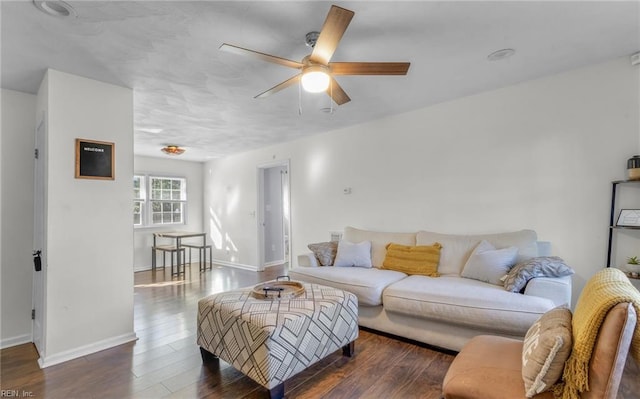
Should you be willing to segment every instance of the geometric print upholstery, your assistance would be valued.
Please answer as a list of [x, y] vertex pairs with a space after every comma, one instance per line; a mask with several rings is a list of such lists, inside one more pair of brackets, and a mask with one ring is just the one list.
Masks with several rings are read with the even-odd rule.
[[299, 372], [353, 341], [358, 337], [358, 308], [357, 297], [353, 294], [342, 290], [315, 284], [304, 284], [305, 292], [298, 297], [278, 299], [256, 299], [251, 294], [252, 287], [211, 295], [198, 301], [198, 325], [197, 342], [199, 346], [228, 363], [267, 389], [275, 387]]

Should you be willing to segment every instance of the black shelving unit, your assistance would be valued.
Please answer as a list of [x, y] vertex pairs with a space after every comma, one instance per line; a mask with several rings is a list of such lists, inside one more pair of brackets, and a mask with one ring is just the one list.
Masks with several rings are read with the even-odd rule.
[[615, 230], [620, 230], [624, 229], [631, 230], [640, 230], [640, 227], [616, 226], [616, 197], [618, 186], [622, 184], [636, 184], [640, 185], [640, 180], [619, 180], [617, 181], [612, 181], [611, 211], [610, 215], [609, 232], [608, 246], [607, 255], [607, 261], [606, 263], [607, 267], [611, 267], [611, 259], [612, 247], [614, 236]]

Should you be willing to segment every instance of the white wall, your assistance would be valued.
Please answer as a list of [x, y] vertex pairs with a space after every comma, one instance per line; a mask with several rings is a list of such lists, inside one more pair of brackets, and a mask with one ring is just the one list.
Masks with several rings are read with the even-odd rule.
[[[186, 224], [182, 225], [173, 225], [161, 227], [155, 227], [135, 228], [134, 233], [134, 248], [135, 252], [134, 263], [135, 271], [151, 269], [151, 249], [154, 232], [179, 230], [184, 231], [203, 231], [203, 194], [202, 163], [185, 161], [173, 159], [145, 157], [137, 156], [134, 160], [135, 173], [171, 177], [185, 177], [187, 181], [187, 198], [188, 202]], [[194, 263], [198, 258], [198, 251], [192, 251]], [[158, 265], [162, 266], [162, 259], [159, 253], [158, 258]]]
[[33, 270], [32, 254], [33, 244], [33, 211], [34, 135], [36, 119], [36, 96], [15, 91], [2, 89], [1, 94], [1, 132], [1, 183], [2, 191], [1, 213], [2, 217], [1, 226], [2, 237], [1, 244], [0, 276], [1, 282], [1, 313], [0, 348], [19, 344], [31, 341], [32, 274]]
[[[47, 225], [46, 332], [46, 353], [41, 355], [41, 365], [46, 366], [135, 339], [133, 328], [133, 239], [132, 216], [133, 138], [133, 94], [131, 90], [49, 69], [47, 90], [40, 90], [46, 95], [48, 128], [46, 221]], [[115, 143], [115, 181], [74, 179], [75, 138], [90, 139]]]
[[[630, 66], [628, 56], [605, 63], [468, 97], [380, 120], [210, 162], [205, 165], [205, 188], [206, 226], [215, 242], [214, 258], [241, 264], [256, 265], [256, 165], [276, 160], [290, 159], [293, 257], [307, 250], [307, 243], [328, 240], [330, 230], [340, 230], [346, 225], [386, 231], [413, 231], [424, 229], [448, 233], [488, 233], [531, 228], [537, 231], [540, 239], [552, 241], [554, 253], [562, 257], [578, 271], [574, 279], [574, 299], [590, 276], [605, 265], [611, 180], [626, 178], [626, 161], [640, 146], [639, 69]], [[352, 187], [352, 195], [342, 194], [345, 187]]]

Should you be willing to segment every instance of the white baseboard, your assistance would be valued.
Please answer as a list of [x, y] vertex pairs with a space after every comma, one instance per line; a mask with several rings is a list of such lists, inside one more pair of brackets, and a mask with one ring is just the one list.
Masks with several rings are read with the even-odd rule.
[[[134, 272], [136, 272], [147, 271], [152, 270], [152, 265], [147, 265], [145, 266], [134, 266]], [[191, 264], [195, 264], [199, 262], [198, 258], [194, 256], [194, 260], [193, 258]], [[156, 266], [156, 270], [162, 270], [162, 267], [157, 264]], [[165, 267], [170, 270], [170, 264]]]
[[241, 269], [253, 271], [257, 271], [257, 267], [256, 266], [248, 265], [222, 260], [217, 259], [213, 259], [213, 264], [215, 265], [216, 264], [224, 266], [233, 267]]
[[[216, 264], [224, 266], [233, 267], [246, 270], [257, 271], [257, 267], [255, 266], [237, 263], [232, 262], [224, 260], [216, 259], [212, 259], [213, 264]], [[134, 272], [145, 271], [152, 270], [151, 266], [143, 266], [139, 267], [134, 267]], [[277, 262], [277, 264], [271, 265], [265, 265], [266, 267], [279, 265], [284, 262]], [[157, 266], [156, 270], [157, 269], [163, 269]], [[192, 264], [197, 262], [196, 259]], [[166, 266], [169, 267], [171, 266]]]
[[266, 268], [283, 265], [286, 262], [283, 260], [277, 260], [279, 261], [268, 262], [264, 264], [265, 268]]
[[84, 356], [104, 350], [126, 343], [137, 340], [138, 338], [134, 331], [130, 333], [125, 334], [100, 341], [62, 352], [49, 356], [39, 358], [38, 361], [40, 368], [44, 368], [64, 362]]
[[32, 335], [30, 334], [23, 334], [23, 335], [7, 338], [1, 339], [0, 342], [0, 349], [2, 349], [23, 344], [27, 343], [32, 342]]

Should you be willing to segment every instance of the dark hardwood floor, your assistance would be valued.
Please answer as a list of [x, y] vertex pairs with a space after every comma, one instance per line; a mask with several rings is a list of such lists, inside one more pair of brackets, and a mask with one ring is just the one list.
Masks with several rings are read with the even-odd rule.
[[[196, 341], [197, 301], [206, 295], [258, 283], [286, 273], [285, 267], [276, 267], [260, 273], [213, 265], [213, 270], [200, 274], [195, 263], [184, 279], [170, 279], [169, 271], [135, 273], [135, 330], [139, 338], [136, 342], [123, 345], [41, 370], [37, 364], [37, 354], [32, 344], [21, 345], [0, 351], [0, 389], [4, 391], [17, 390], [20, 397], [49, 398], [267, 398], [266, 390], [221, 360], [220, 368], [202, 364]], [[361, 329], [354, 358], [346, 358], [338, 351], [285, 383], [286, 398], [440, 398], [441, 380], [454, 356], [428, 348], [367, 331]], [[618, 399], [640, 398], [640, 371], [635, 363], [628, 361]]]

